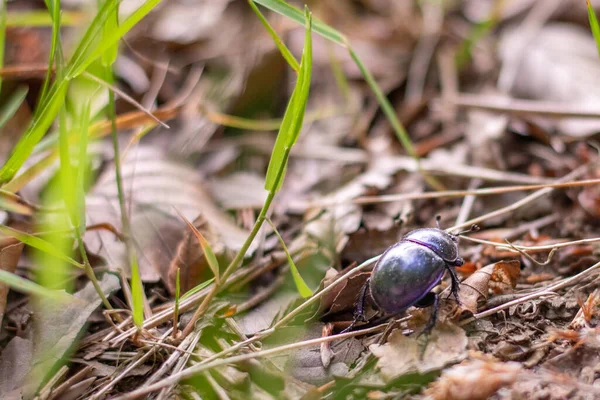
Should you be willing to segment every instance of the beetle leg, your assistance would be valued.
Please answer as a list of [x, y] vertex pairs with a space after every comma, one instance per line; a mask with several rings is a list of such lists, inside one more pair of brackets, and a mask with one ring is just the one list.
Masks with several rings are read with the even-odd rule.
[[437, 320], [437, 316], [439, 308], [439, 295], [433, 292], [429, 292], [425, 297], [414, 305], [419, 308], [423, 308], [433, 306], [432, 312], [430, 317], [424, 329], [419, 335], [425, 334], [428, 335], [434, 327]]
[[446, 268], [449, 272], [451, 277], [451, 293], [455, 298], [459, 305], [460, 303], [459, 295], [460, 285], [460, 281], [456, 273], [455, 269], [447, 264], [446, 263]]
[[356, 323], [356, 322], [360, 321], [367, 322], [366, 314], [365, 311], [366, 293], [370, 283], [370, 279], [369, 277], [360, 290], [358, 298], [355, 304], [355, 309], [353, 317], [353, 320], [349, 326], [340, 333], [344, 333], [352, 330]]

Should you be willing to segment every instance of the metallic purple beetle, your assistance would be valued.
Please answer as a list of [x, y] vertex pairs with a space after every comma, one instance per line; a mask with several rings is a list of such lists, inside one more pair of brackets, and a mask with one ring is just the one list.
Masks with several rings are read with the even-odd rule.
[[439, 305], [439, 299], [437, 294], [431, 291], [440, 281], [446, 269], [450, 274], [451, 280], [451, 291], [457, 301], [460, 282], [453, 267], [461, 266], [464, 262], [458, 253], [458, 239], [459, 235], [478, 230], [477, 226], [472, 226], [469, 230], [454, 234], [441, 230], [438, 223], [438, 228], [426, 228], [414, 230], [405, 235], [401, 241], [388, 248], [377, 261], [371, 276], [360, 290], [352, 323], [345, 331], [350, 331], [358, 320], [366, 321], [364, 308], [367, 290], [369, 290], [376, 308], [388, 314], [399, 314], [412, 306], [421, 307], [433, 306], [433, 312], [423, 332], [429, 332], [435, 324]]

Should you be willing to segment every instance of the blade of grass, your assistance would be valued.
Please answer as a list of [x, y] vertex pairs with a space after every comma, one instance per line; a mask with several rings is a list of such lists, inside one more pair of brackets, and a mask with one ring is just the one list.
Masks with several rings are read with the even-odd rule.
[[0, 270], [0, 281], [6, 284], [15, 290], [20, 292], [45, 298], [60, 299], [65, 299], [69, 297], [65, 292], [61, 291], [50, 290], [29, 280], [23, 278], [3, 270]]
[[[109, 15], [103, 26], [103, 30], [102, 34], [104, 38], [109, 37], [111, 33], [118, 29], [118, 7]], [[118, 54], [118, 41], [115, 41], [115, 43], [107, 48], [105, 52], [101, 56], [101, 62], [103, 66], [107, 67], [113, 65], [117, 58]]]
[[372, 92], [374, 93], [383, 111], [391, 125], [397, 137], [402, 144], [404, 148], [411, 157], [418, 158], [407, 132], [398, 119], [395, 110], [383, 92], [370, 72], [362, 62], [352, 48], [348, 47], [349, 52], [351, 57], [363, 75]]
[[29, 88], [26, 86], [19, 86], [11, 95], [0, 111], [0, 128], [5, 125], [8, 120], [13, 117], [25, 99], [27, 95]]
[[[225, 270], [221, 277], [221, 282], [224, 283], [227, 279], [241, 264], [249, 247], [260, 230], [266, 218], [269, 209], [276, 194], [277, 188], [281, 186], [290, 152], [292, 147], [283, 146], [283, 154], [272, 153], [280, 159], [278, 163], [279, 167], [274, 178], [269, 186], [273, 189], [269, 191], [267, 197], [250, 233], [240, 250]], [[197, 321], [204, 313], [208, 308], [210, 303], [222, 286], [215, 284], [212, 289], [205, 297], [194, 313], [190, 321], [182, 332], [182, 336], [185, 337], [190, 334], [194, 328]], [[301, 62], [299, 75], [294, 92], [300, 93], [300, 83], [310, 83], [310, 69], [308, 66], [309, 61], [312, 62], [312, 57], [308, 57], [306, 49], [308, 43], [305, 43], [305, 48], [303, 51], [303, 62]], [[305, 17], [307, 33], [307, 40], [311, 40], [312, 17], [305, 7]], [[285, 121], [287, 113], [294, 113], [297, 119], [303, 118], [304, 114], [304, 110], [293, 108], [288, 104], [284, 118]], [[282, 132], [284, 128], [283, 122], [279, 135], [290, 143], [293, 144], [297, 138], [297, 134], [293, 134]], [[296, 102], [301, 105], [306, 106], [306, 99], [297, 99], [291, 98], [289, 103]], [[298, 121], [291, 121], [286, 126], [297, 125], [302, 125], [302, 120]], [[309, 75], [307, 77], [305, 72], [308, 68]], [[308, 96], [308, 85], [307, 87], [306, 96]], [[271, 159], [270, 164], [274, 162]]]
[[180, 291], [180, 268], [177, 268], [176, 276], [175, 289], [175, 302], [173, 318], [173, 326], [172, 337], [175, 338], [177, 337], [178, 329], [179, 313]]
[[303, 298], [307, 298], [313, 295], [312, 291], [305, 282], [299, 272], [294, 262], [284, 241], [275, 226], [270, 219], [267, 218], [266, 220], [272, 228], [274, 232], [278, 238], [287, 257], [293, 279], [297, 289], [299, 293]]
[[255, 4], [253, 0], [248, 0], [251, 7], [271, 36], [276, 45], [280, 51], [283, 57], [294, 71], [298, 72], [300, 67], [296, 59], [285, 45], [281, 39]]
[[[51, 79], [55, 59], [59, 42], [61, 21], [60, 8], [60, 0], [45, 0], [45, 2], [52, 19], [52, 23], [51, 46], [46, 74], [39, 97], [40, 102], [44, 101]], [[62, 63], [58, 64], [62, 66]]]
[[68, 84], [65, 80], [58, 84], [53, 85], [49, 91], [45, 101], [37, 108], [31, 123], [14, 148], [10, 157], [0, 171], [0, 184], [4, 183], [11, 180], [32, 152], [33, 148], [42, 137], [50, 126], [63, 105]]
[[209, 285], [214, 281], [214, 277], [200, 284], [189, 290], [182, 296], [181, 295], [180, 301], [182, 301], [193, 295], [197, 293]]
[[[110, 121], [110, 129], [114, 155], [115, 177], [121, 217], [122, 231], [125, 238], [126, 251], [128, 262], [131, 272], [132, 310], [134, 323], [139, 330], [142, 327], [144, 319], [144, 290], [139, 271], [139, 265], [135, 248], [132, 242], [130, 221], [128, 216], [122, 180], [121, 159], [117, 134], [116, 115], [115, 96], [112, 90], [107, 89], [108, 95], [108, 105], [106, 110]], [[108, 32], [102, 39], [106, 51], [111, 47], [106, 45], [115, 37], [119, 38], [121, 36], [114, 36], [116, 32], [126, 32], [132, 27], [131, 23], [135, 20], [134, 24], [153, 8], [147, 5], [153, 3], [157, 4], [160, 0], [156, 0], [153, 2], [146, 2], [124, 22], [129, 23], [128, 27], [117, 26], [112, 35]], [[112, 65], [103, 65], [104, 80], [110, 85], [114, 85], [114, 77], [112, 69]], [[105, 6], [110, 0], [106, 0]], [[104, 51], [97, 54], [102, 55]]]
[[132, 304], [133, 319], [135, 324], [138, 328], [142, 326], [144, 321], [144, 317], [143, 313], [144, 309], [144, 291], [142, 282], [140, 277], [138, 260], [134, 252], [130, 253], [129, 263], [131, 267], [131, 276]]
[[192, 232], [196, 238], [204, 253], [205, 258], [214, 275], [216, 284], [220, 284], [220, 269], [218, 261], [210, 245], [198, 229], [186, 218], [177, 210], [175, 210], [181, 219], [185, 222], [188, 227]]
[[27, 245], [66, 262], [78, 268], [83, 268], [84, 266], [68, 256], [59, 251], [51, 244], [43, 239], [37, 237], [27, 233], [4, 225], [0, 225], [0, 233], [14, 238]]
[[287, 159], [283, 157], [286, 149], [290, 149], [297, 141], [302, 126], [310, 88], [312, 65], [312, 39], [311, 35], [312, 23], [312, 19], [309, 14], [307, 21], [305, 37], [305, 45], [303, 51], [298, 79], [282, 121], [281, 127], [278, 134], [272, 153], [266, 176], [265, 185], [265, 189], [269, 191], [278, 191], [283, 180], [284, 176], [276, 182], [276, 178], [280, 171], [286, 169], [287, 163]]
[[82, 73], [93, 62], [107, 51], [157, 4], [161, 0], [148, 0], [141, 6], [121, 25], [107, 36], [102, 36], [101, 41], [97, 39], [102, 31], [105, 22], [114, 12], [119, 3], [119, 0], [107, 0], [100, 9], [84, 34], [65, 69], [65, 75], [62, 79], [58, 79], [51, 85], [47, 95], [35, 112], [31, 123], [15, 147], [8, 161], [0, 171], [0, 185], [12, 179], [31, 153], [35, 145], [39, 142], [50, 126], [64, 103], [67, 88], [70, 80]]
[[594, 39], [596, 43], [599, 56], [600, 54], [600, 26], [593, 7], [590, 0], [586, 0], [587, 5], [588, 17], [590, 26]]
[[[302, 25], [306, 24], [305, 14], [300, 10], [292, 6], [281, 0], [253, 0], [254, 2], [291, 19]], [[315, 19], [313, 22], [312, 27], [313, 31], [319, 34], [325, 38], [345, 47], [347, 41], [346, 37], [338, 31], [324, 23]]]
[[[433, 187], [439, 191], [444, 187], [433, 177], [424, 173], [421, 171], [419, 158], [405, 129], [397, 117], [394, 109], [372, 75], [365, 66], [351, 46], [349, 41], [343, 34], [323, 23], [319, 21], [314, 21], [314, 31], [325, 38], [334, 42], [342, 46], [347, 49], [351, 57], [361, 72], [380, 105], [394, 132], [408, 154], [416, 160], [425, 180]], [[301, 11], [281, 0], [254, 0], [254, 2], [300, 23], [304, 23]]]
[[[90, 64], [109, 50], [132, 28], [152, 10], [156, 6], [163, 0], [147, 0], [122, 23], [117, 26], [117, 28], [105, 33], [100, 42], [81, 63], [74, 67], [69, 76], [77, 76], [83, 72]], [[108, 15], [109, 18], [114, 13], [114, 9], [111, 5]], [[110, 3], [114, 3], [114, 0], [106, 0], [105, 6]], [[117, 3], [115, 7], [119, 4]]]

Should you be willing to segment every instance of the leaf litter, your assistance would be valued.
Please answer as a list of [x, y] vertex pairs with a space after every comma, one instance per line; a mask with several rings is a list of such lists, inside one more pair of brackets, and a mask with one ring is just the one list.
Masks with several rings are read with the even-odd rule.
[[[315, 18], [339, 29], [380, 85], [423, 157], [418, 161], [406, 155], [347, 48], [314, 34], [313, 67], [306, 117], [288, 163], [284, 182], [267, 216], [281, 236], [263, 226], [222, 288], [219, 278], [244, 244], [267, 195], [263, 189], [277, 124], [297, 78], [250, 7], [243, 2], [164, 2], [129, 34], [117, 61], [118, 87], [152, 109], [178, 104], [169, 115], [171, 130], [120, 122], [119, 138], [128, 145], [121, 158], [126, 205], [146, 296], [146, 319], [140, 330], [132, 326], [128, 305], [129, 262], [123, 240], [112, 149], [100, 140], [90, 143], [92, 179], [86, 197], [87, 225], [83, 247], [116, 311], [101, 312], [96, 294], [78, 272], [68, 276], [75, 294], [68, 306], [44, 308], [36, 296], [28, 296], [1, 283], [0, 387], [5, 395], [50, 398], [134, 398], [150, 388], [157, 397], [249, 398], [429, 398], [440, 399], [597, 397], [598, 371], [598, 245], [593, 242], [560, 247], [561, 243], [598, 237], [599, 194], [596, 186], [542, 190], [533, 197], [521, 192], [469, 198], [422, 198], [373, 204], [352, 201], [391, 194], [430, 194], [432, 178], [443, 188], [453, 190], [509, 184], [535, 184], [597, 178], [597, 154], [593, 144], [598, 132], [596, 77], [600, 63], [583, 4], [553, 4], [545, 11], [534, 2], [461, 2], [443, 9], [423, 5], [380, 1], [309, 4]], [[431, 311], [412, 308], [396, 323], [377, 311], [367, 293], [369, 323], [359, 324], [352, 333], [339, 335], [351, 322], [358, 293], [371, 273], [366, 263], [413, 228], [433, 227], [439, 214], [442, 228], [459, 227], [475, 217], [482, 230], [471, 236], [488, 242], [460, 240], [460, 252], [466, 263], [457, 269], [461, 279], [459, 299], [453, 298], [447, 276], [435, 290], [441, 297], [440, 320], [430, 335], [419, 335]], [[0, 67], [7, 96], [24, 83], [31, 93], [6, 123], [0, 137], [0, 159], [6, 159], [30, 117], [41, 75], [33, 70], [33, 62], [46, 63], [50, 45], [32, 28], [8, 28], [6, 65], [23, 68], [23, 76]], [[56, 173], [54, 167], [36, 171], [33, 163], [47, 156], [51, 146], [45, 145], [27, 162], [14, 186], [28, 211], [8, 207], [2, 223], [36, 235], [57, 234], [35, 231], [43, 213], [56, 211], [39, 208]], [[298, 56], [304, 47], [305, 31], [289, 18], [270, 11], [284, 3], [260, 0], [257, 5], [293, 55]], [[13, 241], [0, 247], [0, 269], [35, 280], [37, 267], [28, 247]], [[213, 299], [187, 337], [181, 337], [194, 311], [206, 298]], [[466, 42], [471, 52], [465, 65], [449, 65]], [[441, 12], [435, 32], [428, 26], [433, 8]], [[36, 5], [9, 3], [9, 12], [21, 12]], [[303, 277], [303, 300], [289, 268]], [[124, 117], [133, 106], [120, 99], [116, 109]], [[180, 318], [174, 318], [174, 295], [190, 293], [179, 300]], [[414, 103], [415, 78], [423, 87], [419, 104]], [[138, 5], [122, 1], [121, 14], [130, 14]], [[433, 31], [438, 43], [424, 53], [423, 41], [431, 40]], [[338, 35], [315, 22], [318, 34]], [[181, 220], [177, 211], [193, 224], [200, 237]], [[83, 2], [70, 2], [68, 11], [81, 9]], [[514, 71], [511, 85], [498, 78]]]

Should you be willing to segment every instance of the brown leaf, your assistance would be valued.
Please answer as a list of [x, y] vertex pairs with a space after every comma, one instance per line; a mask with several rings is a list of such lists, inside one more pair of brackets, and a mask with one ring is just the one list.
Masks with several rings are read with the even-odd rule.
[[[47, 372], [59, 363], [77, 338], [92, 312], [102, 303], [92, 284], [88, 283], [85, 287], [74, 295], [67, 304], [53, 304], [43, 303], [39, 311], [34, 314], [34, 330], [32, 339], [13, 338], [0, 357], [0, 398], [4, 398], [9, 394], [20, 393], [26, 398], [31, 398]], [[111, 274], [105, 274], [103, 278], [99, 283], [102, 290], [107, 296], [120, 287], [119, 279]]]
[[520, 262], [515, 260], [503, 261], [488, 265], [478, 270], [462, 282], [461, 281], [459, 295], [461, 304], [456, 311], [459, 315], [466, 312], [473, 314], [476, 313], [481, 303], [487, 301], [489, 289], [494, 287], [500, 290], [506, 290], [509, 288], [513, 288], [520, 273]]
[[[370, 272], [361, 272], [338, 284], [329, 292], [324, 295], [321, 299], [319, 310], [328, 310], [326, 315], [353, 309], [359, 292], [362, 287], [371, 274]], [[348, 269], [355, 267], [352, 265], [340, 272], [332, 268], [328, 270], [323, 281], [323, 288], [327, 287], [342, 275], [347, 273]]]
[[510, 260], [506, 261], [500, 261], [495, 264], [491, 279], [489, 286], [496, 294], [503, 293], [511, 289], [514, 289], [521, 272], [520, 264], [520, 260]]
[[[526, 45], [522, 52], [520, 51], [523, 44], [523, 33], [518, 29], [505, 31], [501, 39], [500, 55], [507, 69], [512, 67], [518, 62], [512, 94], [522, 98], [542, 100], [565, 104], [570, 107], [578, 106], [583, 110], [597, 109], [600, 104], [599, 88], [600, 65], [597, 61], [595, 41], [588, 30], [574, 24], [555, 23], [544, 26]], [[556, 122], [556, 127], [565, 134], [578, 137], [587, 136], [598, 131], [600, 124], [600, 119], [563, 118]], [[514, 54], [519, 54], [519, 59], [514, 59]]]
[[460, 361], [465, 357], [468, 340], [464, 330], [452, 324], [442, 324], [438, 323], [431, 333], [423, 356], [421, 359], [422, 345], [416, 336], [404, 336], [400, 329], [392, 332], [387, 343], [383, 345], [371, 344], [370, 349], [378, 359], [377, 365], [386, 381], [390, 381], [405, 374], [417, 372], [421, 374], [442, 369], [446, 365]]
[[495, 393], [501, 388], [510, 385], [517, 380], [522, 371], [521, 364], [514, 362], [509, 362], [503, 363], [495, 362], [491, 360], [470, 360], [443, 371], [440, 378], [434, 382], [425, 390], [425, 394], [436, 400], [472, 400], [487, 399]]
[[590, 294], [585, 302], [581, 301], [581, 299], [577, 299], [580, 306], [580, 309], [574, 318], [568, 326], [569, 329], [580, 330], [586, 327], [590, 328], [590, 323], [593, 317], [597, 312], [597, 307], [600, 303], [600, 295], [597, 288], [595, 291]]
[[[223, 246], [235, 252], [239, 250], [249, 233], [238, 227], [227, 213], [217, 207], [211, 197], [205, 191], [197, 171], [183, 164], [171, 160], [158, 149], [145, 146], [140, 146], [128, 153], [123, 162], [123, 185], [125, 189], [127, 207], [130, 213], [131, 234], [138, 250], [140, 273], [143, 281], [155, 281], [162, 278], [165, 282], [169, 282], [169, 267], [185, 234], [185, 224], [175, 212], [175, 208], [192, 221], [201, 214], [219, 236]], [[114, 167], [109, 167], [99, 178], [95, 186], [86, 198], [87, 225], [108, 223], [121, 231], [121, 222], [114, 171]], [[89, 250], [105, 259], [110, 270], [116, 271], [128, 268], [125, 245], [110, 232], [102, 230], [86, 232], [84, 239]], [[248, 256], [257, 248], [255, 243], [249, 248]]]
[[[171, 293], [175, 293], [175, 284], [177, 269], [180, 269], [180, 286], [183, 293], [208, 279], [213, 275], [202, 248], [193, 232], [190, 229], [184, 228], [185, 230], [183, 237], [177, 246], [176, 252], [169, 266], [168, 275], [168, 286]], [[226, 249], [219, 234], [203, 216], [199, 216], [193, 223], [208, 242], [216, 256], [220, 258], [225, 255]]]

